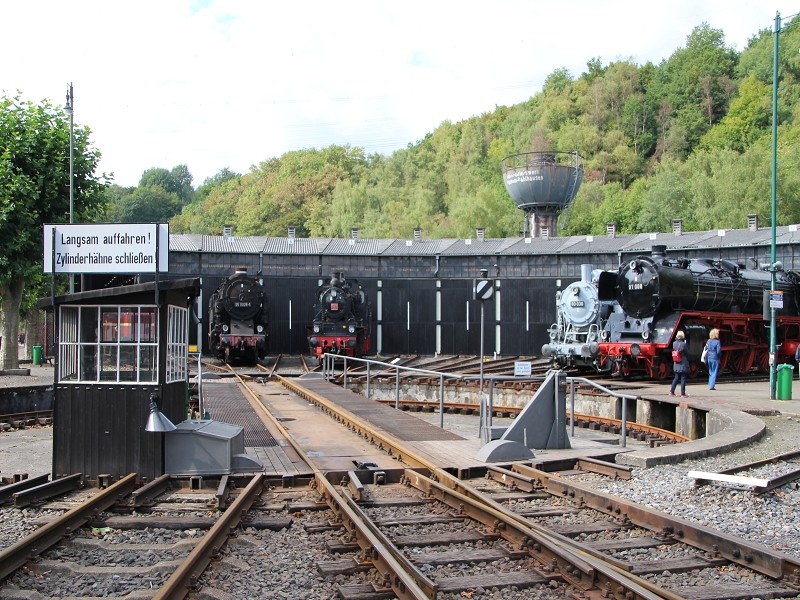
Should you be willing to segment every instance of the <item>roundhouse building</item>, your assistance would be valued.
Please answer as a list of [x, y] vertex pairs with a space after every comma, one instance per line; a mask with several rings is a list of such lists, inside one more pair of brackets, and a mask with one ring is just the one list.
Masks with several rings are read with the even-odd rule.
[[[600, 269], [615, 269], [631, 256], [649, 254], [653, 245], [666, 245], [668, 255], [725, 259], [752, 267], [770, 262], [772, 229], [760, 227], [756, 216], [750, 216], [744, 229], [685, 231], [680, 220], [673, 221], [673, 232], [618, 235], [610, 224], [604, 236], [584, 236], [488, 239], [480, 228], [473, 239], [424, 239], [420, 229], [407, 239], [362, 239], [354, 228], [350, 239], [298, 238], [290, 227], [286, 237], [237, 237], [229, 227], [220, 236], [179, 234], [170, 236], [169, 278], [201, 277], [202, 285], [201, 304], [206, 302], [219, 283], [240, 266], [261, 277], [270, 302], [269, 354], [308, 352], [306, 327], [311, 320], [316, 289], [336, 271], [365, 285], [373, 310], [373, 352], [380, 354], [479, 354], [481, 302], [473, 297], [475, 281], [484, 277], [494, 282], [495, 296], [484, 304], [484, 354], [537, 356], [555, 319], [555, 293], [581, 277], [580, 265], [589, 263]], [[800, 270], [798, 225], [776, 227], [776, 253], [785, 270]], [[205, 348], [208, 331], [204, 321], [201, 345]], [[199, 314], [208, 312], [204, 303]]]

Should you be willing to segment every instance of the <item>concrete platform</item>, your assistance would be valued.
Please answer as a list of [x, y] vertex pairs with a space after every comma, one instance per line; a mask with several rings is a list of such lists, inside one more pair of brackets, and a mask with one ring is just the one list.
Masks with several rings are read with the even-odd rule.
[[800, 381], [793, 381], [793, 396], [799, 399], [785, 400], [772, 400], [769, 381], [743, 383], [739, 382], [727, 383], [724, 378], [717, 381], [716, 390], [708, 390], [707, 380], [687, 382], [687, 397], [669, 396], [670, 383], [624, 384], [624, 391], [647, 399], [708, 411], [709, 417], [718, 431], [703, 438], [682, 444], [637, 450], [617, 457], [617, 462], [634, 466], [644, 467], [677, 462], [688, 459], [696, 459], [740, 448], [760, 439], [766, 432], [766, 425], [758, 416], [786, 415], [791, 416], [800, 415]]

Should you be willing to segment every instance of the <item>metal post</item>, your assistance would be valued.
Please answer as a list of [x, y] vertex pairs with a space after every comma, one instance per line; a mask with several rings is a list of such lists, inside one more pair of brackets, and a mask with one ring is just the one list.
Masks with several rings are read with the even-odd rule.
[[440, 428], [444, 428], [444, 421], [443, 417], [444, 413], [444, 376], [440, 374], [439, 389], [439, 424]]
[[[74, 128], [74, 105], [73, 86], [70, 82], [67, 94], [65, 110], [68, 112], [70, 120], [69, 153], [69, 223], [74, 224]], [[69, 290], [70, 294], [74, 293], [74, 275], [69, 273]]]
[[480, 369], [479, 390], [480, 412], [480, 422], [482, 426], [485, 425], [485, 415], [483, 391], [484, 367], [484, 301], [481, 299], [480, 320]]
[[368, 361], [366, 365], [367, 369], [367, 380], [366, 384], [367, 398], [370, 399], [371, 397], [371, 388], [370, 384], [371, 382], [370, 371], [370, 367], [371, 363], [369, 362]]
[[395, 402], [395, 408], [399, 410], [399, 399], [400, 391], [399, 393], [400, 381], [400, 371], [399, 367], [396, 367], [396, 371]]
[[575, 381], [570, 379], [570, 436], [574, 438], [575, 434]]
[[[781, 20], [780, 13], [776, 12], [774, 28], [773, 82], [772, 113], [772, 171], [771, 194], [771, 257], [770, 261], [771, 281], [771, 291], [775, 290], [776, 284], [776, 277], [775, 264], [777, 259], [776, 254], [776, 228], [777, 212], [776, 203], [777, 181], [777, 113], [778, 91], [778, 61], [779, 35], [781, 27]], [[776, 399], [776, 309], [770, 305], [770, 345], [769, 352], [770, 374], [770, 399]]]
[[626, 447], [627, 435], [627, 397], [622, 395], [622, 404], [621, 427], [621, 447]]

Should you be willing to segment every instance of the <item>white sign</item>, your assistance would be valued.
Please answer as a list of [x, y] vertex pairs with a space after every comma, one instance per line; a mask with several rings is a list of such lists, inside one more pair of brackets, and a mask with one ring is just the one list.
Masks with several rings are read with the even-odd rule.
[[[44, 224], [44, 242], [43, 265], [45, 273], [145, 273], [168, 272], [169, 233], [168, 224], [117, 224]], [[158, 270], [155, 262], [158, 257]]]
[[530, 377], [532, 372], [532, 363], [528, 361], [516, 361], [514, 364], [514, 375], [519, 376]]
[[487, 300], [491, 298], [493, 294], [493, 286], [491, 281], [487, 280], [479, 280], [476, 285], [476, 295], [478, 299], [483, 300]]
[[770, 290], [770, 308], [780, 309], [784, 308], [783, 295], [783, 291], [775, 290]]

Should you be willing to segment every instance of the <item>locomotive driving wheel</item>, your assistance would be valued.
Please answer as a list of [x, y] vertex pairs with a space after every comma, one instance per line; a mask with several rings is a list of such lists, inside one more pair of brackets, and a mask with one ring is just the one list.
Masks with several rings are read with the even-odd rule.
[[657, 357], [655, 365], [655, 371], [658, 379], [663, 380], [667, 379], [670, 375], [668, 365], [666, 361]]
[[769, 372], [770, 368], [769, 359], [769, 352], [765, 349], [760, 349], [756, 354], [755, 362], [756, 370], [759, 372]]
[[755, 357], [755, 353], [753, 349], [747, 349], [736, 352], [734, 356], [730, 357], [729, 362], [731, 370], [734, 374], [742, 375], [748, 373], [751, 369], [753, 365]]

